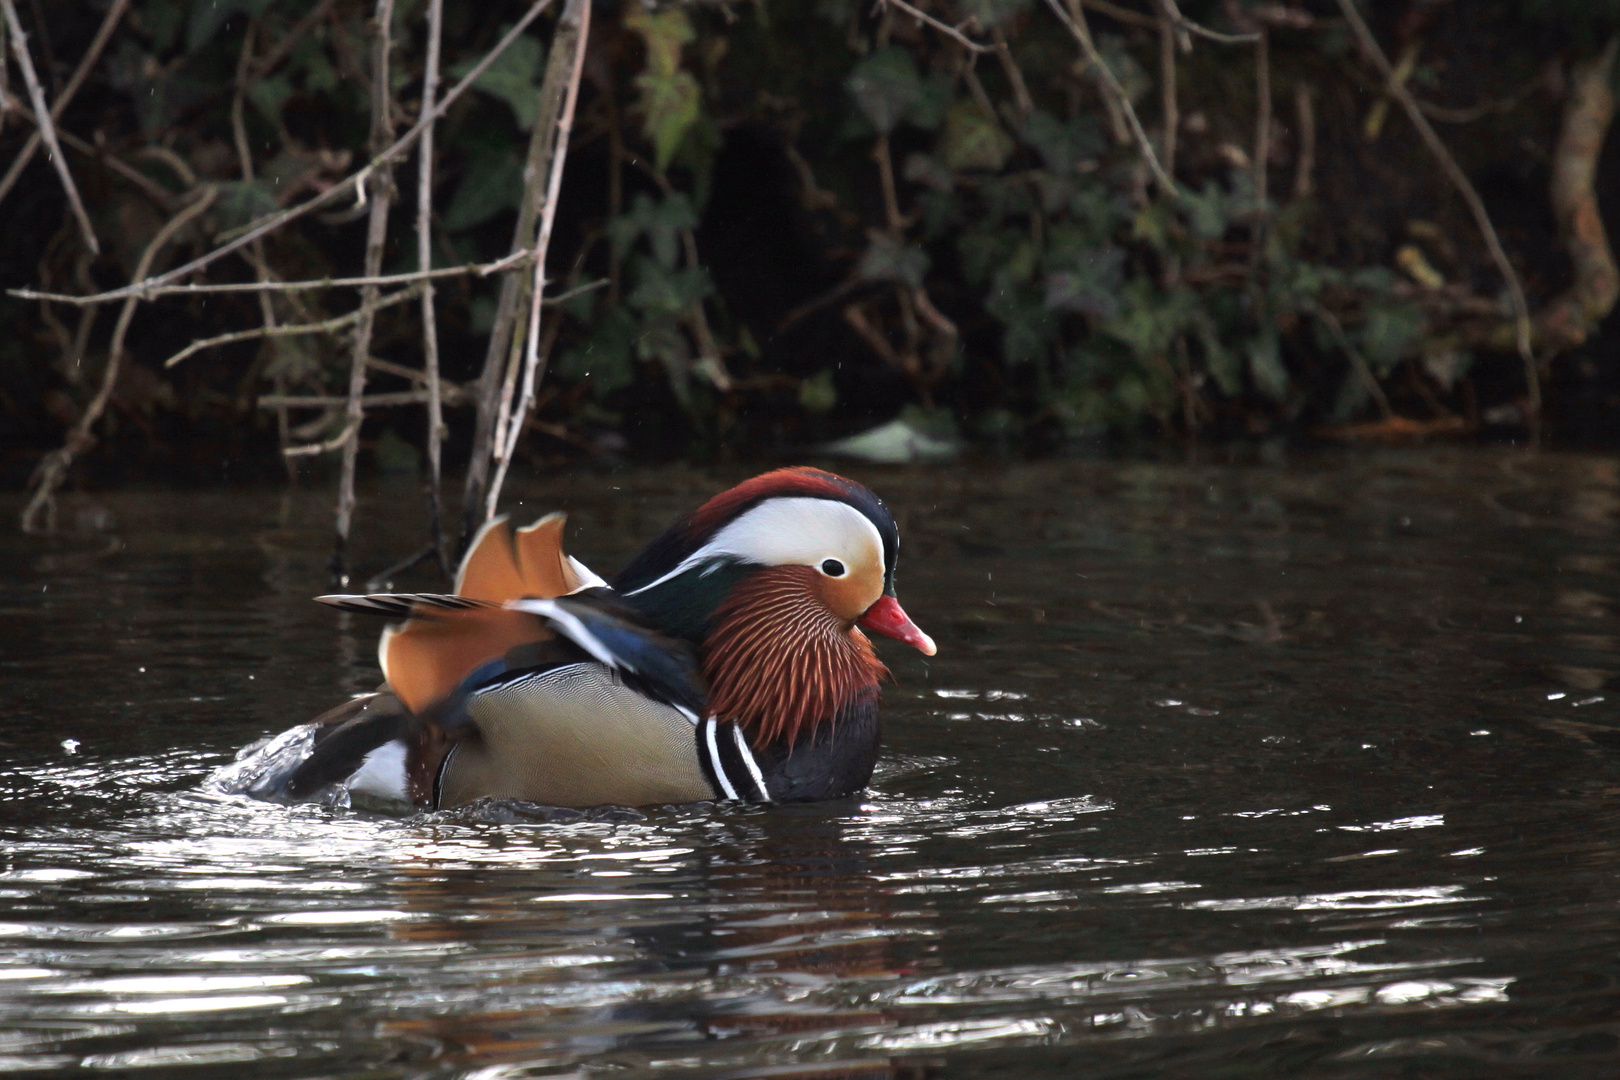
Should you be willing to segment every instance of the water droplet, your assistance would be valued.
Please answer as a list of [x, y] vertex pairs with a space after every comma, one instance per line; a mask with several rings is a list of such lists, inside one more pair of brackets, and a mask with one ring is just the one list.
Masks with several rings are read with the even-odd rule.
[[81, 744], [78, 740], [70, 738], [61, 741], [61, 747], [68, 755], [72, 755], [76, 754], [78, 749]]

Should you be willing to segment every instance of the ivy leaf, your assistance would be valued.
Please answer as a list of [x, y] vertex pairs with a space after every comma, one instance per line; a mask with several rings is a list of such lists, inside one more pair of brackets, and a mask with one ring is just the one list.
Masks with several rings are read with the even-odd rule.
[[802, 381], [799, 388], [798, 399], [801, 406], [811, 413], [828, 413], [836, 406], [838, 396], [834, 382], [834, 370], [829, 367]]
[[1034, 292], [1013, 282], [1006, 271], [997, 273], [994, 285], [985, 306], [987, 311], [1004, 324], [1003, 355], [1006, 362], [1014, 365], [1039, 362], [1046, 357], [1048, 347], [1058, 331], [1058, 320]]
[[919, 83], [917, 100], [906, 113], [905, 120], [922, 129], [931, 131], [937, 129], [943, 120], [954, 96], [954, 81], [947, 74], [935, 72]]
[[1201, 192], [1195, 194], [1189, 189], [1182, 189], [1180, 203], [1193, 233], [1202, 240], [1216, 240], [1224, 235], [1229, 221], [1225, 195], [1214, 181], [1206, 181]]
[[714, 291], [706, 270], [701, 267], [689, 267], [674, 271], [667, 269], [654, 260], [641, 257], [636, 259], [632, 268], [636, 286], [626, 298], [631, 307], [653, 316], [675, 317], [685, 313], [693, 304], [700, 302]]
[[940, 153], [943, 161], [951, 169], [961, 171], [976, 170], [999, 171], [1015, 148], [1014, 140], [976, 102], [966, 99], [956, 102], [946, 113], [940, 140]]
[[[530, 130], [536, 121], [539, 104], [538, 89], [543, 72], [544, 62], [541, 44], [537, 39], [526, 34], [519, 37], [496, 58], [474, 84], [477, 88], [507, 103], [512, 110], [521, 129]], [[455, 66], [452, 72], [457, 78], [464, 77], [477, 64], [474, 59]]]
[[191, 7], [186, 37], [187, 51], [193, 54], [209, 42], [231, 17], [238, 12], [259, 15], [268, 4], [268, 0], [196, 0]]
[[518, 206], [523, 193], [523, 165], [511, 148], [503, 150], [486, 150], [474, 154], [467, 173], [458, 186], [445, 213], [444, 226], [447, 231], [455, 231], [472, 227], [482, 223], [504, 210]]
[[293, 93], [293, 88], [288, 78], [284, 74], [251, 81], [247, 89], [247, 96], [264, 117], [273, 124], [279, 124], [282, 108]]
[[860, 279], [898, 281], [916, 287], [921, 285], [930, 264], [928, 257], [919, 247], [908, 245], [886, 233], [874, 230], [869, 233], [870, 243], [857, 268], [856, 274]]
[[701, 88], [696, 79], [687, 72], [678, 70], [667, 74], [644, 73], [636, 77], [635, 84], [641, 92], [637, 107], [643, 118], [643, 131], [654, 144], [657, 168], [661, 171], [666, 169], [688, 130], [699, 118], [701, 111]]
[[231, 181], [218, 184], [219, 194], [216, 210], [220, 219], [222, 231], [239, 227], [279, 208], [271, 185], [263, 179], [251, 181]]
[[923, 86], [910, 52], [898, 46], [890, 46], [874, 52], [857, 65], [846, 82], [846, 87], [860, 109], [878, 132], [887, 135], [923, 98]]
[[1002, 24], [1025, 9], [1031, 0], [963, 0], [961, 7], [962, 14], [983, 27], [994, 27]]
[[1049, 171], [1060, 176], [1073, 176], [1082, 162], [1100, 155], [1105, 145], [1100, 128], [1090, 116], [1083, 115], [1067, 122], [1060, 121], [1043, 110], [1037, 109], [1025, 120], [1021, 134], [1025, 142], [1040, 154]]
[[1088, 248], [1075, 253], [1064, 267], [1048, 273], [1045, 285], [1045, 304], [1051, 310], [1090, 314], [1110, 319], [1119, 313], [1118, 297], [1123, 281], [1124, 252], [1116, 247]]
[[624, 20], [624, 25], [643, 38], [647, 54], [646, 71], [656, 75], [669, 75], [679, 70], [681, 49], [696, 38], [684, 9], [676, 6], [670, 6], [656, 13], [636, 4]]
[[1370, 365], [1381, 376], [1386, 375], [1422, 336], [1427, 324], [1421, 309], [1413, 305], [1399, 304], [1369, 304], [1360, 333], [1361, 348]]
[[660, 202], [654, 202], [646, 193], [638, 193], [633, 199], [630, 211], [610, 221], [608, 225], [608, 235], [616, 250], [622, 254], [642, 235], [647, 235], [657, 262], [667, 270], [674, 270], [679, 254], [680, 232], [698, 227], [698, 217], [689, 199], [684, 193], [676, 192]]
[[592, 395], [601, 397], [631, 383], [634, 378], [632, 355], [636, 338], [636, 326], [630, 314], [621, 307], [610, 310], [594, 328], [585, 342], [566, 350], [560, 358], [558, 367], [561, 374], [575, 381], [590, 378]]

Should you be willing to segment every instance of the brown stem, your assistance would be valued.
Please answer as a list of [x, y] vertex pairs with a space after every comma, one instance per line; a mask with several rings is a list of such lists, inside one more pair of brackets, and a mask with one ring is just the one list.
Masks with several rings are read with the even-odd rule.
[[887, 134], [880, 134], [875, 143], [872, 155], [879, 168], [881, 188], [884, 200], [886, 225], [889, 232], [898, 237], [904, 228], [904, 221], [899, 207], [892, 158]]
[[[344, 445], [336, 516], [334, 553], [329, 567], [335, 586], [348, 585], [347, 548], [356, 499], [354, 490], [359, 446], [358, 432], [363, 416], [367, 367], [379, 290], [374, 284], [362, 288], [352, 352], [345, 420], [352, 433]], [[375, 15], [375, 34], [372, 69], [371, 140], [374, 155], [386, 147], [393, 136], [390, 65], [393, 0], [378, 0]], [[387, 236], [388, 217], [394, 192], [390, 167], [386, 165], [373, 171], [367, 186], [371, 200], [364, 267], [367, 276], [380, 273]]]
[[1067, 11], [1060, 0], [1047, 0], [1047, 4], [1077, 40], [1088, 63], [1096, 69], [1097, 77], [1106, 97], [1112, 100], [1124, 115], [1128, 127], [1143, 159], [1164, 194], [1173, 198], [1179, 194], [1174, 182], [1162, 166], [1142, 126], [1133, 106], [1117, 78], [1104, 61], [1094, 42], [1079, 0], [1067, 0]]
[[[39, 532], [41, 515], [54, 514], [54, 496], [76, 456], [93, 445], [92, 428], [105, 411], [120, 371], [124, 341], [139, 298], [131, 295], [120, 311], [109, 346], [108, 358], [99, 389], [60, 448], [48, 455], [39, 465], [35, 490], [21, 516], [21, 527], [24, 532]], [[168, 221], [149, 242], [138, 263], [133, 277], [138, 280], [146, 274], [159, 253], [182, 228], [212, 205], [217, 195], [217, 189], [210, 186], [201, 190], [197, 198]]]
[[[52, 122], [59, 120], [66, 108], [83, 84], [102, 53], [113, 32], [130, 5], [130, 0], [114, 0], [83, 58], [50, 110], [49, 117]], [[37, 131], [27, 141], [0, 182], [0, 200], [4, 199], [34, 156], [41, 142], [41, 132]], [[0, 67], [6, 67], [1, 56]]]
[[1539, 371], [1531, 347], [1531, 322], [1522, 283], [1508, 258], [1481, 199], [1461, 168], [1434, 131], [1405, 85], [1394, 80], [1391, 64], [1362, 18], [1353, 0], [1336, 0], [1363, 51], [1387, 81], [1389, 89], [1468, 206], [1495, 262], [1509, 289], [1515, 313], [1517, 350], [1520, 356], [1527, 384], [1530, 446], [1539, 445], [1542, 400]]
[[27, 36], [18, 17], [13, 0], [0, 0], [0, 4], [10, 28], [10, 45], [23, 76], [38, 125], [38, 132], [48, 150], [48, 157], [57, 173], [86, 245], [92, 252], [99, 253], [100, 247], [56, 136], [54, 116], [47, 108], [42, 87], [27, 47]]
[[1353, 370], [1377, 405], [1383, 419], [1388, 420], [1395, 415], [1389, 400], [1364, 357], [1352, 344], [1343, 330], [1342, 323], [1332, 311], [1318, 304], [1310, 303], [1309, 309], [1323, 324], [1350, 361]]
[[1012, 56], [1009, 44], [1002, 29], [998, 26], [992, 30], [992, 39], [995, 43], [997, 58], [1014, 96], [1015, 105], [1020, 118], [1026, 118], [1033, 112], [1034, 104], [1022, 72]]
[[1269, 164], [1271, 137], [1272, 109], [1268, 30], [1262, 25], [1255, 42], [1257, 106], [1255, 148], [1253, 167], [1256, 205], [1251, 262], [1256, 265], [1262, 260], [1266, 225], [1269, 215]]
[[1178, 32], [1167, 0], [1160, 0], [1158, 23], [1160, 42], [1160, 70], [1161, 78], [1163, 137], [1163, 162], [1166, 173], [1174, 177], [1179, 123], [1176, 52]]
[[[424, 360], [428, 397], [427, 403], [429, 478], [430, 542], [442, 573], [449, 578], [452, 574], [449, 553], [446, 548], [442, 509], [442, 447], [445, 431], [433, 286], [430, 280], [424, 284], [421, 308]], [[434, 129], [431, 119], [420, 142], [417, 199], [417, 244], [420, 272], [431, 271], [432, 251], [431, 217], [433, 196]], [[421, 108], [424, 114], [431, 116], [439, 82], [442, 42], [443, 0], [430, 0], [428, 12], [428, 43]]]
[[535, 0], [533, 5], [439, 102], [432, 112], [424, 115], [404, 134], [385, 150], [373, 157], [364, 167], [306, 201], [265, 217], [246, 227], [231, 239], [185, 264], [147, 281], [139, 281], [120, 289], [86, 298], [86, 302], [102, 303], [135, 295], [145, 295], [156, 289], [188, 276], [293, 221], [338, 200], [368, 182], [374, 170], [386, 167], [404, 155], [420, 138], [429, 123], [443, 117], [457, 100], [471, 88], [489, 67], [554, 0]]
[[[554, 71], [566, 70], [566, 87], [555, 113], [539, 112], [536, 123], [554, 123], [554, 147], [549, 164], [549, 177], [534, 251], [524, 354], [522, 390], [516, 406], [506, 417], [506, 445], [497, 445], [500, 455], [485, 503], [485, 520], [493, 516], [505, 477], [533, 402], [541, 370], [541, 314], [545, 284], [545, 261], [552, 236], [566, 159], [578, 98], [590, 26], [590, 0], [568, 0], [552, 43], [545, 84], [551, 84]], [[571, 47], [573, 54], [566, 69], [563, 62]], [[547, 97], [543, 84], [542, 101]]]
[[1570, 96], [1552, 162], [1550, 194], [1554, 215], [1574, 270], [1572, 285], [1537, 314], [1537, 334], [1545, 341], [1544, 353], [1580, 345], [1613, 308], [1620, 293], [1620, 276], [1605, 230], [1594, 185], [1598, 162], [1616, 109], [1611, 80], [1620, 41], [1617, 36], [1591, 62], [1578, 66], [1572, 74]]
[[1312, 87], [1302, 80], [1295, 84], [1295, 105], [1299, 135], [1299, 142], [1295, 165], [1294, 198], [1308, 197], [1312, 193], [1316, 135], [1316, 125]]

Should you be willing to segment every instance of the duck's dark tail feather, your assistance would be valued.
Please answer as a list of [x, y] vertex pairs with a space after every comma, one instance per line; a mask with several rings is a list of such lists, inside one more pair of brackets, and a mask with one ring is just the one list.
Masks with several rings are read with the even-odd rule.
[[308, 757], [282, 778], [278, 786], [265, 794], [296, 800], [311, 798], [330, 785], [346, 781], [360, 770], [368, 755], [386, 744], [403, 738], [407, 730], [409, 713], [393, 694], [385, 690], [351, 700], [315, 719], [313, 745]]
[[321, 797], [334, 787], [341, 795], [369, 776], [359, 776], [374, 754], [393, 743], [398, 767], [381, 771], [403, 775], [403, 741], [410, 714], [393, 694], [385, 690], [356, 697], [313, 720], [244, 749], [234, 762], [216, 771], [204, 785], [219, 792], [275, 800], [301, 801]]

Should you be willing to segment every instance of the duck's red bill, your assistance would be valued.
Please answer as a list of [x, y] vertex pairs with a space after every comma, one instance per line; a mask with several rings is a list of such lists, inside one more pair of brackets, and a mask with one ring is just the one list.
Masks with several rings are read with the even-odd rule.
[[904, 611], [894, 597], [885, 594], [857, 621], [860, 626], [911, 645], [927, 656], [934, 656], [937, 650], [933, 639], [919, 628]]

